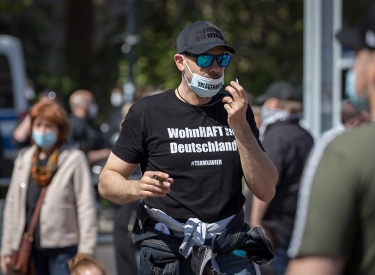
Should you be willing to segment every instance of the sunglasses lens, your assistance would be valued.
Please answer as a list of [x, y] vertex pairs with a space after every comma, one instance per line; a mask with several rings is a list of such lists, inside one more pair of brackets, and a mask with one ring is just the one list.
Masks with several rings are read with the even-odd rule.
[[231, 59], [231, 55], [227, 54], [222, 54], [217, 57], [218, 63], [218, 65], [221, 67], [225, 67], [229, 65]]
[[211, 66], [215, 57], [212, 55], [199, 55], [197, 58], [197, 65], [203, 68], [206, 68]]
[[[205, 55], [201, 55], [197, 56], [197, 65], [203, 68], [207, 68], [211, 66], [212, 65], [215, 58], [215, 56], [213, 55], [203, 54]], [[227, 67], [229, 64], [231, 59], [231, 55], [227, 54], [222, 54], [217, 56], [217, 61], [219, 66], [222, 67]]]

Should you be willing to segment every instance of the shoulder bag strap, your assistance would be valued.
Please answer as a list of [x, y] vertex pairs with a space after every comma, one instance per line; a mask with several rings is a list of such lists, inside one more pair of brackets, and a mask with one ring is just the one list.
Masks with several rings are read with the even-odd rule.
[[27, 235], [27, 237], [33, 237], [38, 220], [42, 204], [46, 193], [47, 187], [43, 187], [40, 194], [34, 211], [29, 225], [26, 233]]

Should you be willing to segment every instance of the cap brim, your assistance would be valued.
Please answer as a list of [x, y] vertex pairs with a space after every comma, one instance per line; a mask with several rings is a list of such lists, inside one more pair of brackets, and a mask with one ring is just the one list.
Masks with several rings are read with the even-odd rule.
[[349, 28], [347, 29], [343, 29], [339, 31], [336, 35], [336, 37], [340, 42], [343, 46], [347, 47], [355, 51], [358, 51], [365, 47], [365, 46], [361, 40], [360, 41], [360, 37], [359, 30], [357, 29]]
[[266, 100], [268, 97], [268, 95], [264, 94], [262, 95], [261, 95], [257, 97], [256, 96], [255, 102], [258, 104], [263, 104]]
[[187, 49], [188, 52], [194, 54], [201, 54], [215, 47], [222, 46], [229, 52], [234, 54], [236, 51], [231, 47], [225, 44], [221, 43], [208, 43], [210, 44], [206, 44], [200, 45], [196, 47], [189, 49]]

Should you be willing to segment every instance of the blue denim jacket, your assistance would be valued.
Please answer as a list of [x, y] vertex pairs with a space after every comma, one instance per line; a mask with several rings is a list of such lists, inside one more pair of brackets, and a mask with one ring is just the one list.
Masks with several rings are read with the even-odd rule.
[[[203, 246], [194, 246], [191, 258], [191, 264], [194, 274], [201, 275], [205, 272], [209, 274], [221, 274], [213, 271], [210, 262], [213, 254], [218, 253], [230, 253], [238, 249], [246, 251], [247, 257], [256, 263], [262, 265], [270, 263], [274, 256], [271, 245], [265, 236], [263, 229], [259, 227], [252, 228], [244, 222], [244, 213], [242, 209], [232, 220], [219, 236], [207, 240]], [[154, 228], [153, 225], [156, 221], [151, 218], [145, 210], [142, 200], [137, 207], [137, 217], [133, 231], [133, 242], [141, 248], [140, 257], [139, 274], [169, 274], [178, 275], [180, 268], [179, 260], [184, 257], [179, 253], [179, 248], [183, 240], [182, 237], [164, 234]]]

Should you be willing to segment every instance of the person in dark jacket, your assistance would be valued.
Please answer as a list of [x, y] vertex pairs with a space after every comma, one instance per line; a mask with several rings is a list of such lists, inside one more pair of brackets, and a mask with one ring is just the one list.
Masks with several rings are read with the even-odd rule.
[[256, 226], [266, 222], [276, 229], [277, 234], [280, 241], [280, 246], [275, 252], [275, 257], [272, 264], [275, 270], [277, 275], [284, 275], [289, 259], [286, 253], [289, 245], [294, 224], [300, 181], [304, 166], [313, 145], [313, 138], [305, 129], [300, 126], [299, 122], [301, 110], [301, 103], [296, 101], [293, 89], [289, 83], [283, 81], [279, 81], [271, 84], [263, 95], [257, 98], [258, 103], [263, 103], [261, 114], [262, 124], [260, 128], [260, 138], [269, 157], [273, 162], [277, 169], [279, 174], [279, 178], [276, 187], [276, 194], [272, 201], [267, 203], [263, 202], [256, 198], [253, 199], [253, 203], [250, 220], [251, 226]]
[[96, 163], [107, 159], [111, 150], [105, 147], [105, 139], [103, 134], [100, 129], [100, 126], [93, 120], [96, 118], [98, 111], [98, 107], [95, 101], [93, 93], [87, 90], [78, 90], [73, 92], [69, 99], [69, 103], [71, 111], [70, 119], [71, 129], [69, 137], [69, 142], [76, 142], [81, 150], [85, 152], [91, 166]]

